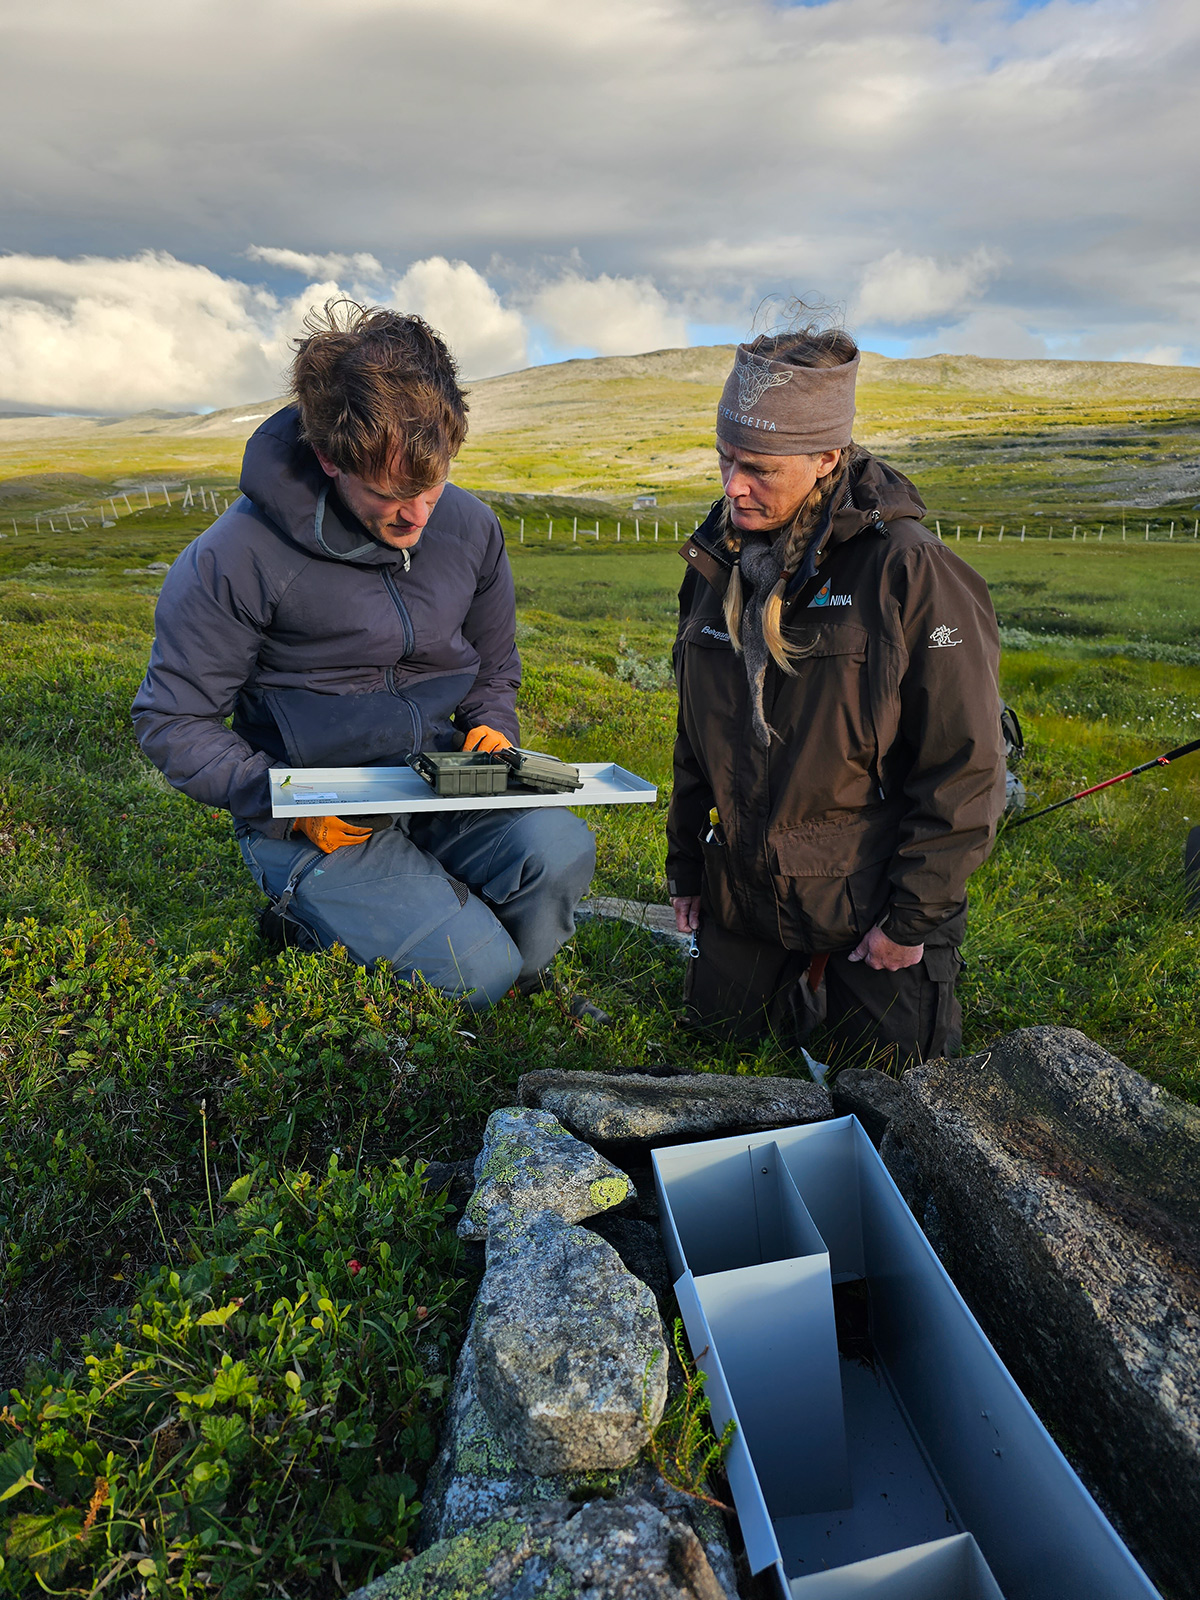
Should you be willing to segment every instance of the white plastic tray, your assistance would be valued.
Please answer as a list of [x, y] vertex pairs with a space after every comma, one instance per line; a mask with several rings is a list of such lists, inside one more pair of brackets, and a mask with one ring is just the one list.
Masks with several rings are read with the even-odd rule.
[[570, 793], [543, 794], [517, 791], [495, 795], [458, 798], [440, 796], [409, 766], [388, 766], [325, 768], [271, 768], [269, 774], [273, 816], [282, 818], [333, 814], [337, 815], [465, 811], [653, 803], [657, 797], [656, 786], [613, 763], [578, 763], [582, 787]]

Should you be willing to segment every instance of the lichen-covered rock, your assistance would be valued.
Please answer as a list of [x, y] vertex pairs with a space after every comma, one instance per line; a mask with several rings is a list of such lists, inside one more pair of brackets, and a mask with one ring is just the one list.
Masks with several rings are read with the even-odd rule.
[[662, 1510], [638, 1496], [618, 1500], [558, 1501], [511, 1510], [451, 1539], [439, 1542], [354, 1594], [350, 1600], [736, 1600], [736, 1592], [719, 1582], [695, 1533], [685, 1519]]
[[1014, 1032], [977, 1056], [915, 1068], [904, 1075], [880, 1151], [919, 1220], [933, 1226], [942, 1257], [1017, 1381], [1111, 1509], [1147, 1571], [1172, 1593], [1200, 1594], [1200, 1291], [1200, 1112], [1160, 1090], [1075, 1029], [1041, 1027]]
[[719, 1513], [699, 1500], [668, 1487], [646, 1456], [617, 1471], [546, 1475], [532, 1474], [521, 1468], [491, 1422], [478, 1397], [474, 1342], [469, 1331], [455, 1371], [438, 1457], [423, 1490], [418, 1550], [454, 1537], [514, 1507], [567, 1498], [577, 1504], [590, 1496], [640, 1497], [676, 1519], [687, 1520], [702, 1543], [709, 1563], [730, 1596], [736, 1594], [736, 1577], [726, 1529]]
[[527, 1074], [519, 1079], [518, 1095], [523, 1104], [553, 1113], [562, 1125], [583, 1140], [617, 1143], [646, 1143], [689, 1136], [699, 1139], [826, 1120], [834, 1115], [828, 1092], [816, 1083], [797, 1079], [702, 1073], [664, 1078], [635, 1073], [615, 1075], [547, 1069]]
[[457, 1228], [461, 1239], [479, 1241], [487, 1237], [490, 1219], [500, 1214], [517, 1216], [551, 1210], [568, 1223], [576, 1222], [636, 1198], [632, 1182], [621, 1170], [567, 1132], [556, 1117], [547, 1112], [520, 1106], [496, 1110], [488, 1120], [482, 1149], [475, 1165], [476, 1187]]
[[570, 1225], [551, 1211], [494, 1220], [488, 1236], [487, 1264], [472, 1323], [479, 1396], [490, 1419], [520, 1465], [528, 1472], [547, 1474], [615, 1469], [632, 1461], [648, 1440], [647, 1416], [652, 1427], [660, 1419], [667, 1391], [667, 1350], [661, 1318], [652, 1291], [628, 1272], [612, 1247], [591, 1232]]

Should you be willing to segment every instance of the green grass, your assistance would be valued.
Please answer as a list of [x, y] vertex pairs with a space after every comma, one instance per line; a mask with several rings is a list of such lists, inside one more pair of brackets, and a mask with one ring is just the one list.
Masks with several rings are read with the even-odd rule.
[[[402, 1249], [376, 1201], [389, 1182], [406, 1184], [415, 1227], [426, 1216], [414, 1176], [423, 1161], [474, 1153], [487, 1112], [511, 1099], [519, 1072], [552, 1065], [581, 1069], [673, 1063], [704, 1070], [804, 1073], [795, 1056], [768, 1041], [755, 1051], [718, 1050], [675, 1029], [683, 963], [626, 926], [588, 924], [560, 960], [563, 977], [617, 1015], [611, 1034], [574, 1021], [552, 995], [507, 1000], [483, 1017], [335, 956], [269, 955], [255, 933], [257, 902], [224, 819], [175, 794], [137, 753], [127, 715], [148, 651], [158, 576], [144, 569], [173, 557], [205, 518], [151, 509], [89, 534], [0, 541], [0, 1200], [0, 1370], [22, 1393], [0, 1425], [0, 1469], [23, 1437], [45, 1438], [56, 1500], [27, 1485], [0, 1505], [4, 1517], [59, 1519], [17, 1528], [0, 1580], [10, 1594], [36, 1593], [35, 1565], [60, 1589], [128, 1555], [116, 1528], [165, 1464], [141, 1448], [129, 1414], [87, 1398], [94, 1433], [126, 1440], [109, 1468], [75, 1445], [59, 1462], [54, 1395], [92, 1395], [77, 1355], [80, 1335], [111, 1382], [134, 1341], [127, 1315], [132, 1297], [201, 1363], [253, 1362], [266, 1388], [280, 1378], [260, 1337], [272, 1273], [357, 1314], [344, 1263]], [[1159, 1083], [1200, 1103], [1200, 1035], [1195, 982], [1200, 920], [1185, 913], [1179, 856], [1190, 821], [1200, 821], [1200, 763], [1182, 763], [1003, 836], [975, 879], [963, 993], [969, 1050], [1014, 1027], [1048, 1022], [1080, 1027]], [[956, 544], [990, 582], [1008, 638], [1002, 685], [1028, 733], [1023, 775], [1034, 807], [1200, 733], [1200, 669], [1187, 656], [1200, 632], [1195, 545], [1072, 542]], [[599, 842], [598, 892], [659, 900], [674, 707], [667, 671], [682, 564], [672, 544], [558, 544], [512, 545], [525, 669], [522, 708], [526, 738], [574, 759], [615, 759], [660, 784], [659, 804], [590, 813]], [[210, 1439], [197, 1417], [135, 1388], [144, 1424], [183, 1428], [162, 1484], [181, 1504], [144, 1542], [146, 1592], [186, 1595], [212, 1553], [200, 1540], [215, 1522], [273, 1555], [260, 1570], [248, 1553], [227, 1587], [252, 1573], [261, 1593], [331, 1593], [332, 1555], [283, 1539], [283, 1510], [265, 1510], [258, 1490], [282, 1435], [233, 1460], [235, 1428]], [[439, 1403], [436, 1362], [414, 1361], [394, 1404], [412, 1406], [410, 1443], [378, 1467], [387, 1489], [346, 1478], [339, 1499], [310, 1513], [348, 1585], [395, 1554], [420, 1491]], [[221, 1196], [255, 1172], [263, 1184], [325, 1182], [333, 1158], [349, 1187], [321, 1223], [320, 1250], [302, 1227], [264, 1264], [262, 1237]], [[457, 1338], [465, 1291], [447, 1287], [436, 1327], [447, 1351]], [[198, 1343], [199, 1316], [237, 1298], [247, 1307]], [[436, 1291], [411, 1263], [392, 1289], [433, 1305]], [[474, 1270], [450, 1252], [432, 1276], [451, 1286]], [[375, 1426], [355, 1402], [340, 1418], [351, 1428]], [[112, 1493], [83, 1530], [101, 1476]], [[23, 1385], [20, 1362], [32, 1352], [39, 1362]]]

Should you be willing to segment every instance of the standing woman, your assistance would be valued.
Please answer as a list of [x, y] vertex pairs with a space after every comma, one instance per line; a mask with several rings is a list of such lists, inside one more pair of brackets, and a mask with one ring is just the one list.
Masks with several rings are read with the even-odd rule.
[[811, 326], [740, 345], [718, 409], [716, 446], [725, 494], [681, 552], [690, 567], [682, 584], [675, 659], [680, 701], [668, 835], [667, 879], [679, 929], [696, 933], [699, 955], [688, 964], [688, 1018], [746, 1041], [772, 1031], [784, 1040], [802, 1038], [825, 1015], [820, 1054], [832, 1063], [900, 1067], [958, 1050], [962, 1015], [954, 994], [966, 922], [966, 878], [989, 854], [1005, 793], [996, 621], [984, 581], [921, 524], [925, 507], [910, 481], [852, 442], [858, 347], [845, 331]]

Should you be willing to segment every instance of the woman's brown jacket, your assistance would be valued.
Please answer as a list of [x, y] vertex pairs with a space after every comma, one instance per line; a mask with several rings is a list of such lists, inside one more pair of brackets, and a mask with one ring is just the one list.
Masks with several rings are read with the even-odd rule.
[[744, 661], [732, 648], [721, 605], [733, 560], [716, 533], [719, 506], [681, 550], [690, 567], [682, 585], [675, 662], [680, 701], [668, 833], [667, 877], [672, 895], [704, 894], [705, 910], [733, 932], [811, 953], [849, 949], [876, 923], [898, 944], [958, 944], [963, 936], [966, 878], [989, 854], [1005, 791], [996, 620], [984, 581], [919, 522], [926, 509], [911, 482], [869, 455], [853, 468], [849, 502], [833, 515], [785, 599], [783, 637], [804, 649], [793, 678], [768, 665], [764, 712], [776, 735], [765, 750], [754, 737]]

